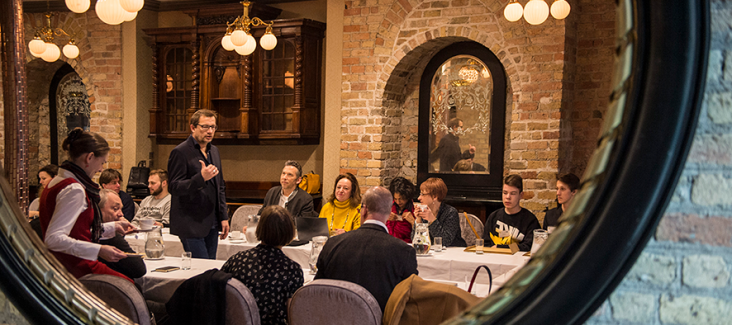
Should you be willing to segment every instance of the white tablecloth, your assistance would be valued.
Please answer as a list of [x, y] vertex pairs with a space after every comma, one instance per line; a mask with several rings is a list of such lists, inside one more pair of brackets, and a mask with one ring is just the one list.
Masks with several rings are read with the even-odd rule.
[[[236, 242], [236, 245], [228, 239], [218, 241], [217, 256], [217, 260], [225, 261], [230, 257], [241, 251], [247, 250], [256, 246], [256, 244]], [[301, 265], [302, 268], [309, 268], [308, 262], [311, 248], [308, 244], [299, 246], [287, 246], [283, 247], [283, 252], [291, 259]], [[165, 247], [165, 256], [180, 257], [184, 250], [181, 242], [178, 236], [169, 234], [169, 228], [164, 229], [163, 239]], [[144, 234], [130, 235], [126, 236], [127, 241], [135, 251], [143, 253], [146, 235]]]
[[[491, 254], [487, 253], [480, 255], [474, 253], [464, 252], [464, 248], [456, 247], [450, 247], [440, 252], [431, 252], [431, 256], [417, 257], [419, 275], [423, 278], [463, 283], [469, 281], [478, 266], [485, 265], [491, 270], [494, 280], [501, 281], [501, 276], [508, 273], [512, 274], [526, 263], [529, 258], [522, 255], [526, 252], [519, 252], [513, 255], [503, 254]], [[217, 255], [217, 260], [224, 261], [238, 252], [253, 248], [256, 244], [244, 243], [231, 244], [230, 240], [219, 240]], [[290, 258], [299, 264], [304, 269], [309, 269], [308, 263], [311, 245], [305, 245], [292, 247], [288, 246], [283, 247], [283, 252]], [[163, 237], [165, 248], [165, 256], [180, 257], [183, 251], [182, 245], [178, 237], [167, 233]], [[136, 236], [132, 235], [127, 236], [127, 240], [134, 249], [139, 252], [144, 252], [144, 234]], [[485, 271], [481, 271], [476, 279], [476, 283], [488, 284], [489, 280]]]

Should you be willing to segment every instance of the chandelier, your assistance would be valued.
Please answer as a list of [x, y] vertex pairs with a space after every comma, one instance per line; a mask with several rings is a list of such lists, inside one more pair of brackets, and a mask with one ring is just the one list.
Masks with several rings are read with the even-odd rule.
[[51, 28], [51, 18], [53, 14], [49, 12], [44, 14], [46, 21], [46, 25], [37, 30], [33, 39], [29, 43], [28, 45], [30, 52], [33, 56], [42, 58], [45, 62], [55, 62], [60, 56], [61, 52], [59, 48], [54, 42], [54, 36], [64, 36], [69, 38], [69, 42], [63, 47], [63, 53], [68, 59], [73, 59], [79, 56], [79, 49], [75, 44], [73, 37], [60, 28]]
[[[95, 10], [100, 20], [109, 25], [118, 25], [126, 21], [131, 21], [136, 18], [137, 14], [144, 6], [144, 0], [97, 0], [95, 7]], [[79, 13], [85, 13], [90, 7], [90, 0], [65, 0], [66, 5], [72, 12]]]
[[260, 46], [266, 50], [271, 50], [275, 48], [277, 44], [277, 40], [272, 31], [273, 22], [267, 23], [256, 17], [249, 19], [249, 7], [252, 3], [248, 1], [242, 1], [243, 9], [243, 15], [236, 18], [233, 23], [227, 23], [227, 29], [225, 34], [221, 41], [221, 45], [225, 50], [230, 51], [234, 50], [241, 55], [250, 55], [256, 48], [256, 41], [250, 32], [250, 26], [266, 26], [265, 34], [260, 38]]
[[570, 4], [565, 0], [555, 0], [550, 8], [544, 0], [530, 0], [524, 8], [517, 0], [511, 0], [504, 10], [504, 16], [508, 21], [513, 22], [518, 21], [523, 16], [528, 23], [532, 25], [538, 25], [542, 23], [547, 19], [550, 12], [553, 17], [558, 20], [566, 18], [570, 11]]

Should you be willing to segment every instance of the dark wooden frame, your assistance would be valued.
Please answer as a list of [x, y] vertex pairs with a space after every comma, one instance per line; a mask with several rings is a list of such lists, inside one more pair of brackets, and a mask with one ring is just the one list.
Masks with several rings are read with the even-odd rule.
[[[431, 177], [439, 177], [445, 182], [449, 189], [447, 200], [456, 199], [466, 201], [488, 201], [500, 200], [503, 174], [506, 97], [507, 80], [504, 68], [499, 59], [486, 47], [476, 42], [469, 41], [451, 44], [434, 55], [426, 67], [420, 80], [419, 99], [419, 114], [418, 123], [419, 127], [418, 142], [418, 173], [417, 178], [418, 184]], [[488, 68], [493, 78], [493, 91], [491, 113], [491, 122], [490, 142], [491, 146], [490, 163], [487, 167], [489, 174], [430, 173], [428, 169], [429, 161], [429, 135], [431, 113], [430, 100], [430, 87], [434, 74], [444, 62], [457, 55], [471, 55], [481, 60]]]

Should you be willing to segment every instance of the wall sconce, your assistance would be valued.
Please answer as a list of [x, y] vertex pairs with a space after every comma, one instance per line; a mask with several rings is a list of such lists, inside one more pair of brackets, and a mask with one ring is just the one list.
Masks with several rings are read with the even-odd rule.
[[227, 21], [227, 30], [225, 35], [221, 41], [222, 46], [225, 50], [230, 51], [234, 50], [241, 55], [250, 55], [256, 48], [256, 41], [250, 32], [250, 26], [267, 26], [265, 33], [260, 40], [260, 46], [266, 50], [271, 50], [275, 48], [277, 44], [277, 40], [272, 31], [273, 22], [267, 23], [256, 17], [249, 19], [249, 7], [252, 3], [248, 1], [243, 1], [243, 15], [236, 18], [234, 22], [230, 24]]
[[33, 39], [28, 44], [30, 52], [33, 56], [42, 58], [45, 62], [55, 62], [60, 56], [61, 52], [59, 48], [54, 42], [54, 36], [64, 36], [69, 38], [69, 42], [63, 47], [63, 53], [68, 59], [73, 59], [79, 56], [79, 50], [74, 41], [73, 37], [60, 28], [51, 28], [51, 19], [52, 13], [48, 12], [44, 14], [46, 19], [46, 25], [37, 30]]

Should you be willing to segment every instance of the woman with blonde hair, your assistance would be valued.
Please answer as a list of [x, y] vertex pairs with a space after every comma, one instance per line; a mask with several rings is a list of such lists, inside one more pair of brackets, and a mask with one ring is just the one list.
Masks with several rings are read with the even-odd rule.
[[355, 176], [349, 173], [339, 175], [336, 179], [334, 190], [327, 202], [321, 210], [319, 217], [328, 219], [328, 225], [330, 236], [337, 235], [359, 228], [361, 224], [360, 219], [360, 209], [361, 197], [359, 185]]

